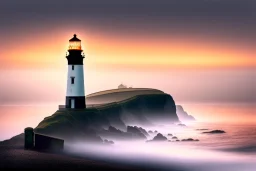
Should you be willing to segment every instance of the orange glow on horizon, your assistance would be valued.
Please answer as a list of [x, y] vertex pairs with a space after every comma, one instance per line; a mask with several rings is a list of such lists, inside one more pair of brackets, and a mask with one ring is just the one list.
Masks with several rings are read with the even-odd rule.
[[[228, 47], [220, 47], [218, 44], [210, 42], [203, 42], [188, 40], [179, 40], [175, 39], [171, 40], [141, 39], [129, 39], [117, 37], [102, 36], [88, 35], [78, 34], [78, 36], [82, 41], [82, 45], [86, 58], [86, 64], [90, 66], [113, 67], [122, 68], [136, 67], [152, 69], [175, 68], [225, 68], [256, 67], [256, 59], [254, 58], [255, 52], [252, 50], [247, 50]], [[30, 40], [28, 39], [21, 45], [10, 51], [3, 52], [4, 59], [2, 58], [1, 68], [8, 67], [23, 68], [21, 67], [29, 68], [60, 67], [66, 64], [65, 54], [68, 49], [68, 40], [64, 39], [68, 37], [61, 34], [53, 38], [54, 41], [49, 41], [47, 37], [43, 36], [39, 36], [29, 45]], [[73, 35], [71, 34], [69, 38]]]

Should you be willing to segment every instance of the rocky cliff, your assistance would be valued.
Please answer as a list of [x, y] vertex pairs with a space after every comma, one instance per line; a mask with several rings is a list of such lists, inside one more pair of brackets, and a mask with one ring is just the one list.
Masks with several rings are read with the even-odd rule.
[[115, 102], [110, 104], [102, 105], [97, 107], [93, 107], [81, 110], [68, 110], [68, 109], [56, 111], [52, 116], [47, 117], [36, 127], [35, 132], [41, 133], [61, 138], [67, 141], [75, 141], [79, 140], [84, 141], [102, 141], [99, 135], [104, 131], [106, 132], [110, 126], [112, 126], [122, 131], [127, 131], [127, 126], [130, 125], [145, 126], [150, 125], [161, 124], [164, 122], [170, 123], [179, 122], [176, 112], [176, 108], [175, 103], [173, 99], [170, 95], [166, 94], [150, 94], [146, 95], [138, 95], [120, 102]]
[[177, 105], [176, 108], [176, 112], [181, 122], [182, 120], [182, 122], [189, 121], [195, 121], [195, 118], [191, 115], [190, 115], [185, 111], [184, 110], [182, 106], [181, 105]]

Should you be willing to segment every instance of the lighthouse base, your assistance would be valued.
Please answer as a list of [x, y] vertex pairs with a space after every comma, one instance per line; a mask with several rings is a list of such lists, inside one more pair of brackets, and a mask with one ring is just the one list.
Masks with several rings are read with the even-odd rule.
[[82, 109], [86, 108], [85, 100], [85, 96], [77, 97], [73, 96], [72, 98], [72, 96], [68, 96], [67, 98], [66, 96], [66, 105], [65, 103], [66, 108], [75, 109]]

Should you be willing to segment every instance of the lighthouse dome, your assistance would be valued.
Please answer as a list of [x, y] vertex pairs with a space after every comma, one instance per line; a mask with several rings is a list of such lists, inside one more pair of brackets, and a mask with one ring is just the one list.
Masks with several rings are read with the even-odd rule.
[[77, 36], [75, 33], [73, 38], [69, 40], [69, 50], [81, 50], [81, 40], [77, 38]]

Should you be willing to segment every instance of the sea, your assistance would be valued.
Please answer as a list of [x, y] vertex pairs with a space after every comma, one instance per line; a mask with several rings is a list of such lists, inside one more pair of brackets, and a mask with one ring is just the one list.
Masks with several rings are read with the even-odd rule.
[[[116, 142], [113, 146], [106, 148], [96, 147], [83, 144], [79, 142], [68, 148], [69, 153], [77, 155], [81, 157], [91, 155], [102, 160], [118, 160], [125, 163], [147, 165], [160, 170], [169, 170], [175, 166], [176, 170], [216, 171], [214, 170], [222, 171], [256, 171], [256, 129], [255, 106], [250, 104], [251, 110], [240, 110], [241, 106], [237, 105], [233, 105], [221, 106], [223, 112], [218, 114], [218, 104], [211, 105], [207, 104], [205, 108], [201, 105], [186, 104], [182, 106], [189, 113], [191, 112], [196, 119], [194, 122], [185, 122], [185, 126], [180, 126], [175, 124], [159, 125], [152, 127], [144, 128], [147, 130], [157, 131], [167, 137], [171, 141], [162, 143], [130, 142]], [[58, 108], [57, 104], [41, 105], [4, 105], [0, 106], [0, 141], [10, 138], [23, 132], [25, 127], [36, 127], [44, 118], [53, 114]], [[173, 140], [172, 136], [168, 137], [168, 134], [175, 136], [180, 140], [189, 138], [198, 139], [199, 141], [186, 142]], [[206, 134], [202, 132], [213, 130], [223, 130], [227, 133], [219, 134]], [[233, 111], [239, 111], [241, 115], [233, 114], [238, 119], [231, 118], [232, 123], [227, 121], [227, 117], [232, 117]], [[213, 120], [207, 120], [207, 114], [212, 119], [215, 112], [217, 117]], [[148, 139], [151, 139], [156, 135], [152, 134]], [[241, 118], [250, 117], [247, 121]], [[201, 106], [202, 110], [194, 110], [200, 108]]]

